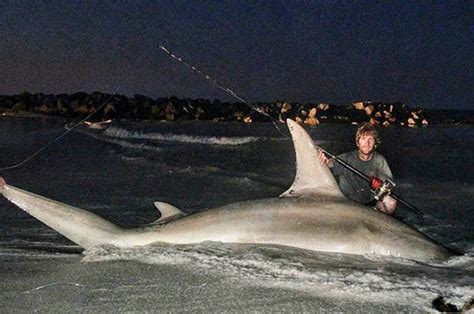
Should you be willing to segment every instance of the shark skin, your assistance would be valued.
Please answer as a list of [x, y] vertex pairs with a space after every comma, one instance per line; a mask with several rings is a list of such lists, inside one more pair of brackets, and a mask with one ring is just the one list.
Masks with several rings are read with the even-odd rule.
[[212, 241], [231, 243], [239, 243], [274, 244], [295, 247], [314, 251], [335, 252], [347, 254], [391, 256], [425, 262], [442, 262], [457, 253], [438, 243], [406, 224], [390, 216], [349, 200], [343, 196], [330, 170], [319, 161], [317, 148], [308, 133], [294, 121], [288, 119], [287, 123], [293, 139], [296, 155], [296, 175], [293, 185], [279, 197], [240, 202], [206, 210], [183, 217], [172, 205], [156, 202], [157, 206], [163, 205], [163, 211], [170, 210], [169, 217], [162, 223], [159, 219], [157, 224], [131, 229], [124, 229], [90, 212], [52, 200], [6, 184], [0, 184], [0, 192], [11, 202], [85, 249], [100, 245], [113, 245], [120, 247], [142, 246], [156, 242], [163, 242], [175, 244], [185, 244]]

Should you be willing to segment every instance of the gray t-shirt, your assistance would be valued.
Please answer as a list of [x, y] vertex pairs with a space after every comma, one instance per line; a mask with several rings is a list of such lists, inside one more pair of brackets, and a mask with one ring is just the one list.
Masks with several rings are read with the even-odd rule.
[[[333, 161], [334, 165], [331, 169], [333, 173], [338, 181], [341, 190], [344, 195], [349, 198], [360, 203], [366, 204], [372, 201], [374, 196], [370, 188], [369, 183], [341, 165], [337, 161]], [[392, 173], [385, 158], [380, 153], [374, 152], [373, 158], [368, 161], [364, 161], [359, 158], [357, 150], [339, 155], [338, 157], [361, 172], [370, 177], [374, 176], [384, 180], [387, 178], [393, 179]]]

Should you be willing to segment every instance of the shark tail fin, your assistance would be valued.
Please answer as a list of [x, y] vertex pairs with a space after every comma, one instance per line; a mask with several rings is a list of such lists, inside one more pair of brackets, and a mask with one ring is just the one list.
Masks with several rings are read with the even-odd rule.
[[52, 228], [83, 248], [87, 249], [97, 245], [112, 243], [116, 235], [120, 232], [121, 228], [90, 212], [52, 200], [18, 188], [6, 184], [1, 190], [1, 194], [10, 201], [31, 215]]

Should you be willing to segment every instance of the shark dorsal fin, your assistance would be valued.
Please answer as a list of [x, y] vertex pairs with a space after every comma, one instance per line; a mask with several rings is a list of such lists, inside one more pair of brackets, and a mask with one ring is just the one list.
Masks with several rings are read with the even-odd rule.
[[304, 129], [304, 128], [292, 120], [288, 119], [287, 124], [291, 133], [296, 155], [296, 175], [292, 186], [280, 196], [283, 197], [295, 197], [316, 195], [343, 196], [337, 183], [333, 175], [327, 166], [320, 162], [319, 157], [319, 153], [317, 147], [310, 136]]
[[160, 202], [156, 201], [158, 202], [154, 202], [155, 207], [158, 209], [161, 214], [161, 217], [152, 224], [164, 224], [169, 222], [177, 218], [184, 216], [185, 214], [184, 212], [172, 205], [164, 202]]

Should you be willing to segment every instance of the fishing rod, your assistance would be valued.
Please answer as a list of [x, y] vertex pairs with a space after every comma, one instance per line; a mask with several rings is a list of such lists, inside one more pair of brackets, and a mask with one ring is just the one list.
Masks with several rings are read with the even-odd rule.
[[332, 154], [326, 150], [318, 146], [319, 149], [325, 154], [337, 162], [342, 166], [358, 176], [369, 183], [370, 187], [374, 190], [375, 194], [375, 199], [382, 199], [384, 195], [388, 194], [411, 210], [422, 216], [426, 215], [423, 211], [419, 209], [410, 203], [406, 201], [399, 196], [392, 192], [392, 188], [396, 185], [393, 181], [389, 179], [383, 181], [379, 178], [375, 177], [370, 177], [360, 171], [343, 160]]

